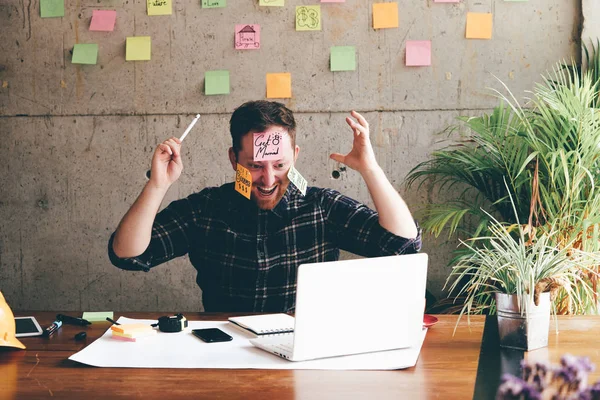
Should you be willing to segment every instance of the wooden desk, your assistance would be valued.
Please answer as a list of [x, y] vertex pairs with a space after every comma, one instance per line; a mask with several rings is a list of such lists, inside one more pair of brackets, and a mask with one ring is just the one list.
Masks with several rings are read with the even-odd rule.
[[[222, 369], [159, 369], [95, 368], [68, 361], [68, 357], [102, 335], [109, 328], [109, 323], [95, 323], [87, 328], [65, 325], [49, 339], [38, 337], [21, 339], [27, 347], [26, 351], [0, 348], [0, 399], [20, 399], [53, 397], [62, 398], [154, 398], [261, 399], [415, 399], [470, 399], [473, 395], [485, 317], [473, 317], [470, 328], [463, 322], [452, 337], [456, 316], [438, 316], [440, 322], [429, 330], [416, 367], [399, 371], [228, 370]], [[548, 358], [555, 362], [566, 352], [578, 355], [589, 355], [595, 363], [600, 364], [600, 356], [595, 344], [597, 330], [600, 326], [600, 317], [575, 317], [560, 319], [561, 333], [557, 336], [551, 333], [551, 347], [527, 354]], [[16, 316], [35, 315], [43, 327], [49, 325], [57, 312], [19, 312]], [[225, 320], [229, 314], [185, 313], [188, 320]], [[120, 315], [134, 318], [153, 319], [168, 313], [115, 313], [115, 320]], [[87, 340], [77, 343], [72, 336], [83, 330], [87, 331]], [[73, 316], [77, 313], [62, 312]]]

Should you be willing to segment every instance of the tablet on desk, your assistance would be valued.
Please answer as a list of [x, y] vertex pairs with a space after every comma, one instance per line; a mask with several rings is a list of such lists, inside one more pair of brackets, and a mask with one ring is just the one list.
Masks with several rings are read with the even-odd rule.
[[21, 337], [38, 336], [42, 335], [43, 331], [37, 320], [32, 316], [27, 316], [25, 317], [15, 317], [16, 331], [16, 336], [17, 338]]

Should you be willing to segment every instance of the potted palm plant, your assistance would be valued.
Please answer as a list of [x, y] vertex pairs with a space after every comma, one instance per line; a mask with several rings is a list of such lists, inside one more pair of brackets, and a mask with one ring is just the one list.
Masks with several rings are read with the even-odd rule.
[[[581, 307], [583, 302], [595, 295], [594, 290], [585, 278], [589, 273], [594, 274], [593, 268], [600, 262], [600, 254], [576, 249], [571, 242], [559, 249], [554, 245], [554, 241], [559, 232], [552, 228], [535, 235], [528, 225], [501, 223], [488, 213], [489, 221], [486, 235], [472, 238], [461, 243], [469, 250], [458, 257], [446, 283], [451, 293], [457, 291], [459, 296], [464, 295], [465, 299], [460, 315], [483, 311], [495, 308], [497, 312], [500, 342], [501, 346], [529, 351], [538, 348], [547, 346], [550, 317], [552, 311], [551, 300], [562, 290], [567, 299]], [[514, 213], [518, 212], [511, 197]]]

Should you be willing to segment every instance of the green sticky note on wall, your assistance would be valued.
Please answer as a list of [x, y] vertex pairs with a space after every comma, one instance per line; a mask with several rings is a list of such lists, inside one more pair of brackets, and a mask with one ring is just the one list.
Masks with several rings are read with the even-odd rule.
[[225, 70], [218, 70], [214, 71], [205, 71], [205, 95], [209, 95], [230, 94], [230, 86], [229, 71]]
[[114, 313], [112, 312], [108, 312], [104, 311], [106, 312], [84, 312], [82, 318], [90, 322], [95, 322], [106, 321], [106, 317], [113, 319], [114, 315]]
[[40, 14], [42, 18], [59, 17], [64, 17], [64, 0], [40, 0]]
[[330, 53], [330, 71], [352, 71], [356, 70], [356, 51], [354, 46], [332, 46]]
[[73, 49], [72, 64], [97, 64], [98, 44], [75, 44]]
[[130, 61], [151, 60], [151, 36], [141, 36], [139, 37], [127, 37], [126, 42], [126, 61]]
[[202, 8], [221, 8], [226, 7], [226, 0], [202, 0]]

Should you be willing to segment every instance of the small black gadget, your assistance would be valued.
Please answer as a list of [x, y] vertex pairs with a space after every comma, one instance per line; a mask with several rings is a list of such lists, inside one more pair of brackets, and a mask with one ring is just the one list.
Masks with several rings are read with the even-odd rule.
[[192, 330], [193, 335], [208, 343], [219, 342], [231, 341], [233, 338], [221, 330], [217, 328], [207, 328], [203, 329], [196, 329]]
[[163, 316], [159, 318], [157, 324], [150, 325], [154, 327], [158, 326], [160, 331], [163, 332], [173, 333], [174, 332], [181, 332], [183, 329], [188, 327], [188, 322], [186, 318], [180, 313], [173, 316]]

